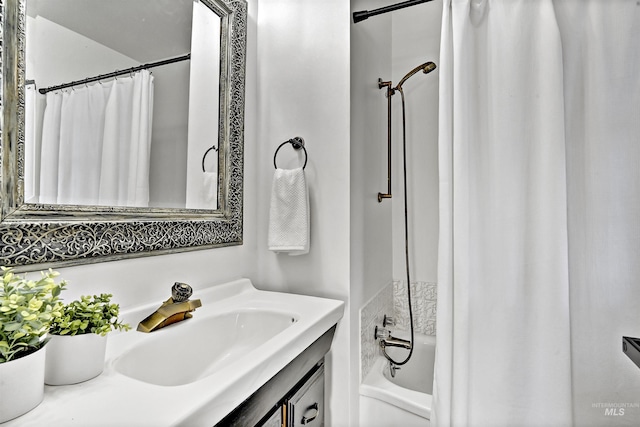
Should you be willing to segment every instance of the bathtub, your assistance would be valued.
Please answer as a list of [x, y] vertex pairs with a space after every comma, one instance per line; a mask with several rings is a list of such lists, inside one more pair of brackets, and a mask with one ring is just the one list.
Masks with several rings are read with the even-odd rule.
[[[373, 427], [393, 427], [398, 426], [409, 427], [413, 426], [428, 427], [431, 413], [433, 377], [433, 368], [435, 356], [435, 343], [436, 337], [416, 334], [415, 339], [414, 352], [410, 361], [396, 372], [395, 378], [391, 377], [389, 370], [389, 363], [382, 355], [378, 356], [369, 373], [360, 385], [360, 426]], [[403, 360], [408, 351], [396, 348], [388, 348], [389, 354], [397, 360]], [[397, 337], [408, 338], [408, 334], [394, 333]]]

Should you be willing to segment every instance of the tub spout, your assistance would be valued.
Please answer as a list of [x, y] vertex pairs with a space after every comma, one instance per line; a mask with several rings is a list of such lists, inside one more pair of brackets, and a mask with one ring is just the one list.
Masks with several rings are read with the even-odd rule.
[[410, 341], [390, 336], [389, 338], [380, 340], [380, 345], [382, 348], [389, 347], [398, 347], [410, 350], [412, 346]]
[[413, 347], [410, 341], [398, 338], [391, 335], [390, 331], [384, 328], [380, 328], [376, 325], [374, 335], [375, 333], [375, 339], [379, 341], [380, 347], [384, 349], [386, 347], [397, 347], [404, 348], [409, 350]]

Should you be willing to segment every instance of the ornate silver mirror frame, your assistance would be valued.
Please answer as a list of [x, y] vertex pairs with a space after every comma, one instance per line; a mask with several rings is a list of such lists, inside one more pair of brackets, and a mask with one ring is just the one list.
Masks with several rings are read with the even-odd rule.
[[245, 0], [202, 0], [221, 16], [222, 24], [221, 51], [221, 113], [220, 117], [221, 135], [219, 169], [222, 173], [219, 185], [219, 209], [215, 211], [159, 208], [138, 208], [27, 204], [23, 202], [24, 152], [25, 53], [25, 20], [26, 0], [0, 0], [2, 27], [0, 34], [2, 80], [0, 98], [1, 117], [0, 146], [0, 266], [14, 266], [20, 271], [56, 266], [76, 265], [135, 257], [242, 244], [245, 63], [247, 16], [247, 4]]

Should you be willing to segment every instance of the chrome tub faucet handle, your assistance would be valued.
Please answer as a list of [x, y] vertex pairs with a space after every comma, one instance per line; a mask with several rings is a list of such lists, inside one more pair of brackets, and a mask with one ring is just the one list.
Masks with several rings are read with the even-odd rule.
[[395, 317], [389, 316], [385, 314], [383, 318], [383, 327], [394, 326], [396, 325]]

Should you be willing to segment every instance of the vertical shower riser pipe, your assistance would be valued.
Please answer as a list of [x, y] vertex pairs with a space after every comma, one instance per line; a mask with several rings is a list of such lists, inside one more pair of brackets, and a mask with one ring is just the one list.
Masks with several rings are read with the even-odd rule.
[[388, 152], [387, 167], [387, 193], [378, 192], [378, 202], [381, 203], [383, 199], [390, 199], [392, 196], [392, 101], [392, 97], [395, 93], [391, 81], [383, 81], [379, 77], [378, 84], [379, 89], [387, 88], [386, 96], [387, 98], [387, 125], [388, 129], [387, 134], [387, 148]]
[[400, 361], [395, 360], [389, 355], [384, 347], [382, 349], [383, 354], [390, 363], [390, 367], [392, 368], [406, 364], [411, 358], [413, 353], [415, 340], [413, 312], [412, 308], [411, 285], [411, 273], [409, 251], [409, 234], [408, 211], [408, 201], [407, 164], [406, 124], [405, 96], [401, 84], [405, 81], [403, 80], [392, 90], [399, 91], [401, 95], [402, 115], [402, 133], [403, 137], [402, 144], [403, 162], [404, 214], [404, 228], [406, 281], [408, 308], [410, 331], [410, 346], [409, 351], [404, 360]]

